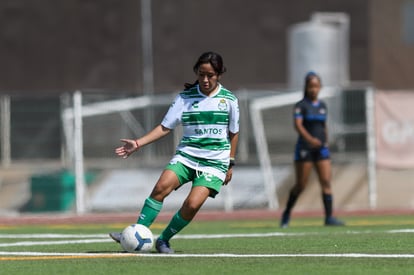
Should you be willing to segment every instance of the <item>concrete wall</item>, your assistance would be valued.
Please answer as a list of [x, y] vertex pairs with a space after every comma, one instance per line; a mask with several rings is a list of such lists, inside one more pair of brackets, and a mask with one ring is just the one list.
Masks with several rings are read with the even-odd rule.
[[[194, 79], [192, 67], [196, 59], [203, 51], [212, 50], [221, 52], [229, 70], [222, 82], [230, 89], [245, 87], [272, 87], [286, 84], [287, 52], [286, 44], [287, 26], [308, 20], [313, 11], [347, 12], [351, 19], [351, 38], [350, 63], [352, 80], [367, 80], [369, 76], [369, 60], [368, 43], [369, 21], [369, 0], [292, 0], [288, 1], [262, 0], [253, 1], [241, 0], [215, 0], [203, 1], [181, 0], [152, 0], [155, 91], [162, 92], [181, 89], [183, 83]], [[56, 94], [77, 89], [100, 89], [142, 93], [140, 1], [134, 0], [67, 1], [43, 0], [5, 0], [0, 3], [0, 91], [17, 93]]]
[[[403, 34], [403, 5], [410, 1], [404, 0], [395, 0], [391, 1], [385, 0], [376, 0], [371, 2], [370, 25], [371, 25], [370, 40], [370, 78], [377, 88], [384, 89], [412, 89], [414, 86], [414, 78], [412, 74], [414, 70], [414, 43], [406, 41]], [[413, 1], [410, 3], [414, 5]]]

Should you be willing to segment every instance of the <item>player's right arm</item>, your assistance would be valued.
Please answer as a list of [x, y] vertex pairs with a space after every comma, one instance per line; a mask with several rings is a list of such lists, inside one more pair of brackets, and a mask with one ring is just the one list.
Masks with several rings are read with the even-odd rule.
[[303, 125], [303, 119], [301, 116], [297, 116], [294, 120], [294, 126], [299, 135], [313, 148], [317, 148], [322, 146], [321, 141], [318, 139], [314, 137], [307, 131]]
[[160, 124], [160, 125], [157, 126], [151, 131], [142, 137], [136, 140], [136, 144], [137, 143], [139, 147], [144, 146], [153, 142], [165, 136], [171, 132], [171, 129], [168, 128]]
[[141, 147], [151, 143], [165, 136], [171, 132], [180, 122], [182, 105], [182, 98], [178, 94], [174, 101], [169, 108], [161, 124], [157, 126], [152, 130], [140, 138], [138, 139], [121, 139], [121, 142], [124, 142], [124, 145], [115, 149], [115, 153], [122, 158], [126, 158], [133, 153], [137, 151]]
[[127, 158], [130, 155], [135, 152], [141, 147], [156, 141], [157, 140], [165, 136], [172, 131], [168, 128], [160, 124], [160, 125], [157, 126], [152, 130], [140, 138], [138, 139], [121, 139], [121, 142], [124, 142], [124, 145], [115, 149], [115, 153], [119, 156], [123, 158]]

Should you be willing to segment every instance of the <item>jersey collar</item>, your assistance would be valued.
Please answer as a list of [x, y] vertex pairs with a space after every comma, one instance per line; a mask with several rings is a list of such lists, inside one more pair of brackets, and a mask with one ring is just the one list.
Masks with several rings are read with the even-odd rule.
[[217, 91], [212, 94], [209, 96], [205, 95], [200, 89], [199, 83], [197, 86], [197, 90], [199, 94], [205, 97], [213, 97], [217, 95], [220, 91], [222, 87], [223, 86], [219, 83], [218, 82], [218, 87]]

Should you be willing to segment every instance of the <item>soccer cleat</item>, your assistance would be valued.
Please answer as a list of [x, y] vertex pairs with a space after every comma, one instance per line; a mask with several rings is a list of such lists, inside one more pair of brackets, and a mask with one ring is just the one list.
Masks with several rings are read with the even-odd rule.
[[160, 253], [170, 254], [174, 253], [174, 250], [170, 248], [170, 245], [168, 241], [165, 241], [158, 238], [156, 241], [156, 250]]
[[325, 226], [343, 226], [346, 224], [340, 220], [336, 219], [338, 218], [333, 217], [329, 217], [325, 219]]
[[110, 233], [109, 234], [109, 235], [115, 242], [120, 243], [120, 242], [122, 235], [121, 233], [117, 232], [112, 232]]
[[287, 228], [289, 223], [290, 217], [289, 213], [285, 211], [284, 211], [282, 215], [282, 217], [280, 225], [281, 228]]

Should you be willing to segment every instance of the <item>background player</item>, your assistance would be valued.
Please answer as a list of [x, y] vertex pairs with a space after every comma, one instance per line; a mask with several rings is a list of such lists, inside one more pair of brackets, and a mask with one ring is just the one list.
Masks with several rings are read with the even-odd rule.
[[294, 157], [295, 165], [296, 183], [290, 191], [289, 197], [281, 219], [281, 227], [288, 227], [291, 212], [299, 196], [305, 188], [308, 182], [309, 176], [313, 166], [315, 167], [318, 176], [322, 191], [322, 197], [325, 213], [325, 225], [332, 225], [336, 226], [340, 225], [344, 225], [344, 223], [332, 216], [333, 208], [333, 199], [331, 185], [331, 168], [330, 153], [328, 147], [328, 137], [326, 124], [327, 114], [327, 108], [325, 103], [317, 98], [321, 88], [321, 79], [315, 72], [310, 72], [305, 76], [304, 98], [295, 104], [294, 109], [294, 126], [299, 135], [296, 145]]
[[[136, 223], [149, 227], [153, 222], [161, 210], [165, 198], [174, 190], [186, 183], [192, 181], [192, 188], [181, 207], [172, 218], [169, 224], [160, 235], [156, 242], [156, 250], [161, 253], [174, 253], [168, 241], [186, 226], [194, 217], [208, 197], [214, 198], [219, 192], [222, 185], [228, 184], [232, 177], [232, 170], [238, 141], [239, 123], [239, 110], [237, 98], [219, 83], [220, 78], [226, 70], [220, 55], [213, 52], [206, 52], [200, 56], [193, 68], [198, 80], [193, 84], [185, 83], [185, 91], [177, 95], [160, 125], [139, 139], [120, 139], [125, 144], [115, 150], [117, 155], [126, 158], [140, 148], [165, 136], [180, 123], [183, 127], [183, 136], [174, 156], [164, 170], [149, 196], [146, 200]], [[109, 233], [115, 241], [120, 242], [121, 233]]]

